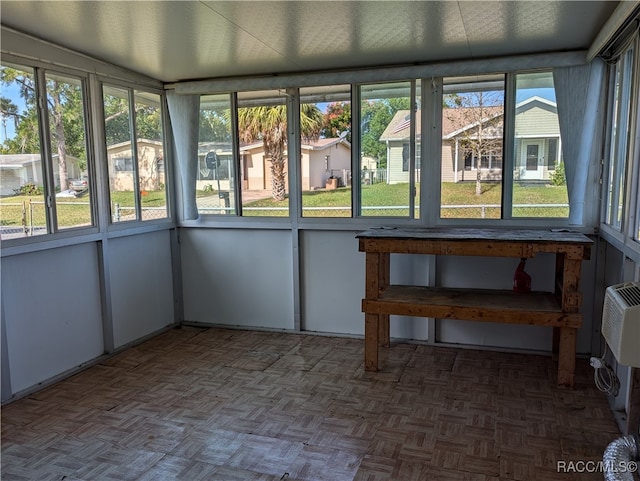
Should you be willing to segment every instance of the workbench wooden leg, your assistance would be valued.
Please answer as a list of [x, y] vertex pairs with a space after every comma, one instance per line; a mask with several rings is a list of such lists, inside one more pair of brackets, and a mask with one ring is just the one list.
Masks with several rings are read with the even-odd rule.
[[552, 353], [552, 359], [557, 362], [558, 358], [560, 341], [560, 328], [558, 327], [553, 327]]
[[389, 315], [379, 315], [379, 345], [386, 348], [390, 347], [390, 330]]
[[567, 387], [573, 387], [574, 383], [576, 348], [576, 337], [577, 329], [569, 327], [560, 327], [558, 362], [558, 386]]
[[365, 371], [378, 371], [378, 362], [379, 328], [379, 315], [366, 313], [365, 318]]

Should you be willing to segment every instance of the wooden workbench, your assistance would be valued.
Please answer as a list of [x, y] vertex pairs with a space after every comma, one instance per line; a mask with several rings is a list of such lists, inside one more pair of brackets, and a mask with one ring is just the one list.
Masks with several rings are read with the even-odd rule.
[[[379, 228], [358, 233], [359, 250], [366, 253], [366, 276], [365, 297], [362, 302], [362, 310], [365, 314], [365, 370], [378, 371], [378, 346], [389, 347], [389, 314], [398, 315], [510, 323], [553, 327], [553, 352], [558, 355], [558, 386], [573, 386], [575, 366], [576, 334], [583, 321], [580, 312], [581, 296], [579, 289], [581, 262], [589, 258], [592, 241], [581, 233], [545, 230], [442, 228], [419, 229]], [[530, 258], [539, 253], [552, 253], [556, 255], [555, 291], [520, 293], [509, 290], [469, 289], [397, 285], [390, 285], [390, 253]]]

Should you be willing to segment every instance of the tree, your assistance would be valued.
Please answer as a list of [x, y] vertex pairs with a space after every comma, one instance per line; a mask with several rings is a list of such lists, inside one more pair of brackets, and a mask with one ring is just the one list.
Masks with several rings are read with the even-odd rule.
[[116, 95], [104, 94], [103, 99], [105, 122], [105, 131], [106, 145], [108, 146], [124, 142], [131, 141], [129, 104], [128, 99]]
[[343, 132], [347, 132], [345, 138], [351, 143], [351, 106], [350, 102], [332, 102], [327, 107], [326, 112], [323, 116], [323, 124], [320, 135], [326, 138], [338, 138]]
[[221, 111], [215, 110], [201, 110], [200, 114], [199, 135], [199, 142], [231, 142], [230, 113], [229, 109]]
[[[270, 168], [272, 176], [272, 196], [274, 200], [281, 201], [285, 199], [286, 184], [285, 153], [287, 138], [287, 115], [286, 106], [282, 105], [247, 107], [238, 109], [239, 138], [241, 142], [251, 143], [257, 140], [262, 140], [266, 159], [270, 162]], [[301, 104], [300, 115], [301, 133], [306, 138], [318, 137], [322, 124], [322, 115], [319, 109], [313, 104]]]
[[[9, 99], [2, 98], [3, 106], [3, 126], [5, 129], [5, 139], [0, 149], [1, 154], [15, 154], [39, 152], [40, 150], [37, 111], [34, 107], [21, 113], [17, 113], [17, 107]], [[8, 117], [13, 117], [15, 135], [9, 139], [6, 132], [6, 121]], [[10, 104], [16, 107], [16, 112], [13, 114], [13, 109]], [[5, 106], [8, 110], [4, 110]]]
[[481, 167], [482, 159], [502, 150], [502, 139], [504, 111], [504, 95], [502, 91], [479, 91], [460, 94], [453, 94], [444, 98], [444, 114], [452, 124], [463, 130], [459, 136], [464, 155], [471, 154], [476, 160], [476, 195], [480, 195], [482, 191], [482, 172]]
[[[67, 155], [73, 155], [80, 160], [79, 166], [82, 171], [86, 168], [86, 149], [84, 127], [84, 116], [81, 87], [72, 83], [60, 80], [56, 77], [48, 77], [46, 83], [46, 102], [49, 115], [51, 142], [51, 149], [57, 153], [58, 157], [60, 190], [67, 190], [68, 183]], [[25, 100], [26, 111], [17, 117], [16, 134], [15, 138], [5, 140], [3, 147], [3, 152], [10, 153], [32, 153], [40, 151], [35, 84], [33, 75], [13, 68], [3, 67], [0, 70], [0, 82], [4, 85], [17, 85], [21, 96]], [[3, 101], [3, 107], [7, 106]]]
[[[105, 118], [105, 130], [106, 144], [111, 145], [131, 141], [132, 137], [131, 132], [129, 102], [128, 98], [115, 95], [105, 95], [103, 100], [104, 104]], [[162, 140], [162, 127], [161, 110], [156, 106], [146, 103], [138, 102], [135, 104], [136, 124], [136, 138], [142, 138], [150, 140]]]
[[0, 97], [0, 115], [2, 119], [3, 130], [4, 138], [7, 139], [7, 120], [12, 117], [14, 121], [14, 128], [16, 128], [19, 119], [18, 106], [9, 99], [4, 97]]
[[398, 110], [408, 110], [410, 107], [410, 99], [406, 97], [399, 97], [363, 102], [361, 116], [362, 134], [361, 147], [363, 155], [372, 157], [377, 159], [377, 163], [380, 168], [385, 168], [387, 163], [387, 146], [382, 142], [380, 142], [380, 137], [391, 121], [393, 117]]

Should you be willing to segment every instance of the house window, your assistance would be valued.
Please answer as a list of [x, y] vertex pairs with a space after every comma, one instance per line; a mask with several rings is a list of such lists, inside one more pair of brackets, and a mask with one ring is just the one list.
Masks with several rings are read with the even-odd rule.
[[629, 149], [630, 141], [631, 107], [634, 60], [634, 44], [631, 44], [611, 67], [612, 79], [610, 121], [611, 130], [609, 134], [610, 144], [608, 158], [607, 195], [606, 200], [605, 223], [620, 232], [623, 228], [624, 206], [627, 170], [627, 160], [631, 154]]
[[408, 143], [404, 143], [402, 147], [402, 171], [404, 172], [408, 172], [409, 170], [410, 144]]
[[476, 160], [472, 153], [472, 152], [467, 151], [464, 155], [464, 170], [469, 171], [470, 171], [476, 168]]
[[[416, 153], [419, 148], [419, 125], [416, 125], [420, 115], [419, 108], [410, 108], [420, 105], [419, 97], [420, 85], [418, 81], [365, 85], [359, 86], [359, 108], [360, 133], [358, 144], [361, 154], [361, 194], [359, 215], [366, 216], [395, 217], [405, 217], [414, 218], [419, 216], [419, 199], [417, 195], [419, 183], [419, 167], [416, 161]], [[369, 168], [365, 169], [365, 159], [373, 159], [374, 170]]]
[[300, 155], [299, 164], [301, 187], [302, 217], [352, 217], [352, 180], [351, 107], [351, 87], [349, 84], [300, 88]]
[[165, 163], [157, 159], [164, 159], [164, 137], [162, 97], [155, 93], [103, 84], [104, 126], [108, 164], [111, 219], [112, 223], [131, 221], [162, 219], [168, 216], [167, 204]]
[[[196, 205], [200, 214], [211, 214], [232, 215], [236, 214], [236, 171], [233, 153], [232, 138], [232, 118], [231, 113], [232, 99], [230, 94], [202, 95], [200, 101], [200, 115], [198, 147], [198, 170], [196, 184]], [[243, 171], [244, 175], [241, 179], [248, 189], [248, 171]]]
[[563, 169], [555, 170], [559, 155], [560, 133], [553, 76], [550, 71], [517, 74], [515, 78], [516, 88], [513, 149], [514, 153], [511, 217], [520, 217], [567, 218], [569, 214], [568, 193]]
[[481, 76], [453, 78], [444, 79], [442, 118], [441, 201], [440, 218], [501, 218], [502, 141], [504, 116], [504, 75], [501, 76]]
[[[8, 64], [3, 64], [1, 70], [4, 99], [2, 116], [3, 124], [3, 153], [1, 157], [2, 177], [0, 184], [3, 195], [9, 195], [2, 199], [0, 236], [4, 239], [39, 235], [77, 228], [95, 226], [92, 201], [93, 194], [89, 182], [88, 150], [86, 142], [85, 79], [42, 69]], [[40, 78], [44, 85], [43, 90], [36, 87]], [[44, 115], [38, 116], [38, 106], [42, 107]], [[45, 144], [45, 152], [41, 151], [40, 144]]]
[[[408, 172], [410, 163], [410, 152], [411, 152], [409, 143], [403, 144], [402, 157], [402, 168], [403, 172]], [[419, 179], [421, 166], [421, 151], [420, 142], [416, 142], [415, 153], [415, 159], [416, 179]]]
[[555, 170], [558, 156], [558, 138], [549, 138], [548, 141], [547, 164], [548, 171]]
[[120, 172], [133, 172], [134, 168], [133, 167], [133, 161], [132, 157], [122, 157], [118, 158], [114, 158], [114, 165], [115, 171]]

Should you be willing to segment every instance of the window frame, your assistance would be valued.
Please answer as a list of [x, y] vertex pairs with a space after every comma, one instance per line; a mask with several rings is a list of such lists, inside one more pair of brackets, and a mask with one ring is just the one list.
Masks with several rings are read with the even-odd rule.
[[[97, 95], [99, 99], [100, 120], [97, 124], [101, 131], [100, 151], [104, 159], [104, 165], [101, 186], [104, 191], [104, 198], [106, 214], [105, 220], [108, 230], [118, 230], [130, 228], [134, 225], [165, 224], [174, 222], [173, 217], [172, 197], [173, 187], [173, 175], [171, 169], [172, 164], [170, 156], [171, 148], [167, 128], [170, 124], [168, 116], [168, 108], [164, 91], [143, 85], [121, 82], [108, 78], [99, 78]], [[108, 165], [109, 159], [105, 130], [104, 102], [105, 86], [126, 91], [129, 109], [129, 124], [131, 139], [131, 161], [133, 165], [133, 171], [126, 170], [118, 172], [131, 172], [135, 189], [134, 202], [136, 215], [135, 219], [114, 222], [111, 207], [110, 173]], [[142, 213], [142, 207], [140, 181], [135, 99], [138, 92], [156, 95], [159, 97], [159, 104], [162, 129], [162, 146], [165, 181], [165, 198], [166, 216], [158, 219], [144, 219]]]
[[[602, 197], [601, 207], [600, 230], [602, 236], [605, 240], [624, 252], [625, 256], [632, 258], [636, 262], [640, 262], [640, 127], [640, 34], [636, 33], [623, 47], [619, 56], [609, 70], [606, 140], [603, 147], [603, 164], [601, 178]], [[615, 137], [619, 130], [613, 131], [613, 121], [614, 95], [616, 94], [614, 68], [630, 49], [633, 49], [632, 64], [630, 68], [631, 81], [628, 89], [630, 93], [628, 105], [629, 111], [626, 144], [626, 151], [624, 159], [625, 180], [617, 179], [620, 184], [619, 190], [624, 191], [624, 201], [621, 217], [620, 226], [611, 225], [609, 217], [612, 206], [609, 200], [609, 187], [608, 182], [614, 168], [611, 152]]]
[[[333, 76], [330, 82], [320, 75], [316, 80], [310, 76], [300, 80], [291, 78], [286, 81], [299, 86], [286, 89], [293, 101], [300, 102], [299, 89], [308, 86], [351, 85], [352, 139], [352, 172], [360, 172], [361, 164], [359, 156], [360, 144], [360, 86], [381, 83], [397, 83], [406, 82], [420, 85], [420, 91], [411, 89], [415, 96], [420, 98], [420, 112], [413, 113], [415, 119], [419, 114], [422, 121], [421, 133], [416, 132], [411, 146], [414, 153], [410, 159], [415, 166], [418, 157], [426, 163], [414, 177], [420, 186], [420, 205], [414, 200], [414, 217], [397, 217], [361, 216], [361, 190], [356, 178], [352, 183], [352, 217], [302, 217], [302, 206], [298, 152], [296, 156], [296, 168], [290, 167], [291, 200], [289, 217], [253, 219], [244, 217], [240, 208], [234, 216], [219, 216], [203, 214], [197, 222], [185, 221], [183, 225], [200, 225], [225, 226], [230, 224], [281, 227], [303, 226], [311, 228], [319, 224], [325, 227], [332, 225], [336, 228], [349, 228], [354, 226], [378, 224], [411, 225], [430, 227], [446, 226], [560, 228], [568, 228], [568, 217], [517, 217], [511, 215], [513, 195], [513, 179], [503, 175], [502, 184], [503, 192], [501, 202], [503, 212], [500, 219], [444, 219], [440, 217], [440, 185], [433, 182], [433, 177], [441, 173], [441, 165], [435, 165], [431, 158], [441, 158], [441, 142], [433, 139], [433, 134], [441, 129], [440, 121], [435, 120], [441, 113], [442, 91], [442, 76], [429, 77], [425, 75], [390, 77], [369, 75], [365, 81], [359, 79], [356, 72]], [[513, 138], [515, 103], [515, 76], [522, 73], [551, 72], [553, 67], [547, 63], [544, 68], [536, 67], [522, 67], [496, 73], [504, 78], [505, 117], [503, 138]], [[502, 161], [502, 172], [512, 172], [514, 147], [503, 140]], [[228, 83], [226, 92], [235, 94], [266, 89], [263, 85], [252, 87], [251, 82], [241, 83], [242, 90], [229, 92]], [[589, 233], [595, 231], [596, 226], [585, 218], [581, 225], [570, 227]], [[197, 92], [202, 95], [225, 93], [225, 89], [210, 88], [217, 83], [213, 80], [206, 89]], [[478, 74], [496, 74], [495, 70], [478, 69]], [[453, 72], [445, 76], [464, 75]], [[292, 132], [292, 144], [297, 132]], [[563, 148], [560, 141], [557, 149]], [[468, 72], [467, 68], [460, 72]]]
[[[71, 237], [95, 234], [99, 231], [98, 200], [99, 196], [96, 190], [96, 181], [94, 132], [92, 123], [91, 76], [87, 73], [71, 68], [34, 61], [9, 54], [3, 54], [2, 63], [15, 65], [33, 71], [35, 100], [37, 107], [38, 131], [43, 180], [43, 194], [46, 228], [46, 233], [34, 236], [27, 236], [2, 239], [3, 247], [10, 248], [35, 244], [42, 245], [51, 241], [56, 242], [60, 239], [67, 239]], [[61, 229], [59, 225], [54, 176], [55, 170], [51, 145], [51, 137], [50, 116], [47, 99], [47, 75], [58, 76], [79, 82], [82, 99], [82, 115], [84, 131], [84, 148], [86, 152], [87, 171], [89, 186], [89, 213], [91, 220], [91, 225], [73, 226]]]

